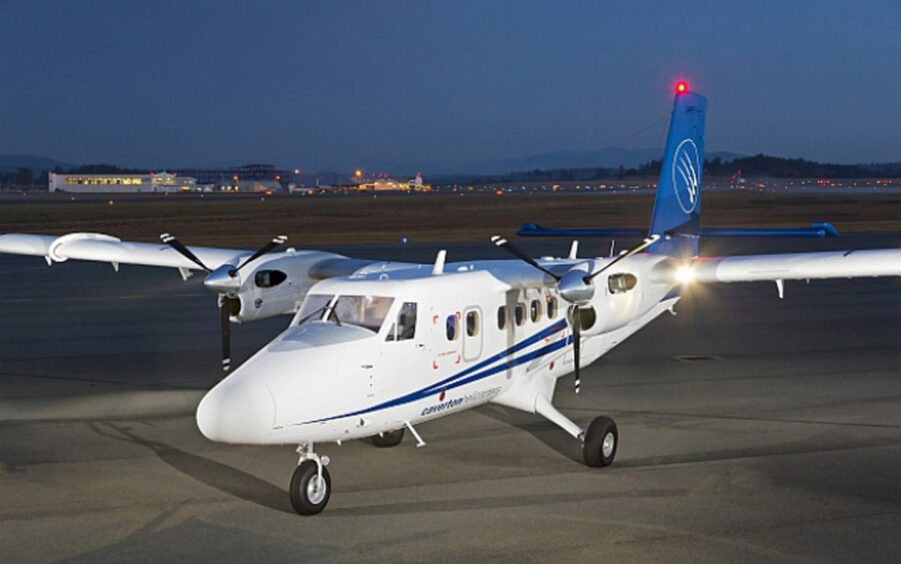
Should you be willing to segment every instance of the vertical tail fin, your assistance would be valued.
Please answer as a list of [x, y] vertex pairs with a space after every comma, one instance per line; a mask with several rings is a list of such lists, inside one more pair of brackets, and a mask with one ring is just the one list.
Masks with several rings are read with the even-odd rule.
[[696, 256], [698, 252], [700, 224], [702, 175], [704, 156], [704, 135], [707, 100], [702, 96], [688, 91], [684, 83], [679, 83], [677, 90], [664, 153], [649, 233], [660, 235], [661, 239], [649, 248], [650, 252], [678, 256]]

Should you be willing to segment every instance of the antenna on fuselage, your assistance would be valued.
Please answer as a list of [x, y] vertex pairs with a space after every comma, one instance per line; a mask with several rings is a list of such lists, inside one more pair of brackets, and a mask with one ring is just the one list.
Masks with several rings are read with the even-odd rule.
[[578, 250], [579, 244], [578, 240], [573, 240], [570, 249], [568, 257], [569, 259], [573, 260], [577, 259]]
[[447, 251], [444, 248], [438, 251], [433, 267], [432, 271], [432, 275], [438, 275], [443, 274]]

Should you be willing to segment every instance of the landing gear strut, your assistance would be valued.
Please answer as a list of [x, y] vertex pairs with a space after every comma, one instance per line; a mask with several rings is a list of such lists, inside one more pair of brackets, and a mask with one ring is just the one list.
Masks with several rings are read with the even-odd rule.
[[576, 424], [554, 407], [548, 398], [540, 395], [535, 399], [534, 411], [558, 426], [572, 436], [580, 440], [582, 445], [582, 456], [584, 464], [590, 467], [602, 467], [610, 465], [614, 460], [618, 444], [618, 432], [616, 424], [611, 418], [604, 416], [597, 417], [592, 421], [587, 429], [583, 430]]
[[299, 457], [298, 466], [294, 472], [290, 484], [289, 494], [292, 506], [297, 513], [303, 515], [314, 515], [320, 513], [326, 506], [330, 497], [331, 487], [330, 476], [326, 467], [329, 462], [328, 457], [321, 457], [313, 452], [313, 444], [301, 444], [297, 450]]

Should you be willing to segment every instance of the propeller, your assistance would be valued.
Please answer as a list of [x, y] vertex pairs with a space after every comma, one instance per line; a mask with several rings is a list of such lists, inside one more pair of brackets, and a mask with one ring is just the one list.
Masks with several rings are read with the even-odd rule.
[[561, 297], [572, 304], [571, 309], [574, 361], [574, 389], [576, 394], [580, 393], [581, 327], [581, 309], [589, 304], [596, 291], [592, 280], [621, 261], [642, 251], [660, 239], [660, 235], [655, 234], [649, 236], [639, 244], [622, 253], [614, 259], [596, 271], [590, 272], [573, 268], [561, 276], [544, 267], [523, 251], [503, 237], [496, 235], [492, 236], [491, 240], [495, 245], [543, 272], [557, 281], [557, 286]]
[[205, 264], [188, 248], [169, 233], [163, 233], [160, 237], [161, 241], [169, 246], [208, 273], [203, 285], [217, 293], [220, 316], [220, 329], [222, 345], [222, 370], [227, 373], [231, 367], [230, 340], [230, 316], [240, 314], [240, 301], [237, 297], [241, 284], [238, 274], [240, 270], [250, 263], [283, 244], [287, 241], [287, 236], [281, 235], [277, 236], [246, 259], [237, 266], [226, 263], [213, 270]]
[[550, 276], [559, 282], [561, 278], [560, 276], [542, 266], [527, 254], [512, 243], [506, 239], [497, 235], [491, 236], [491, 241], [498, 247], [504, 250]]
[[580, 373], [580, 361], [581, 357], [580, 353], [581, 345], [581, 308], [573, 304], [572, 309], [573, 346], [574, 360], [574, 393], [579, 395], [581, 382]]

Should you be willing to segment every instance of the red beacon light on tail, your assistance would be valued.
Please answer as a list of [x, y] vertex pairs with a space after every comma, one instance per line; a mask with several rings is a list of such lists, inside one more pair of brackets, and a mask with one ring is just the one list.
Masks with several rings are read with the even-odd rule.
[[678, 94], [682, 94], [688, 92], [688, 86], [687, 82], [683, 81], [678, 81], [680, 82], [677, 82], [675, 87], [677, 95]]

